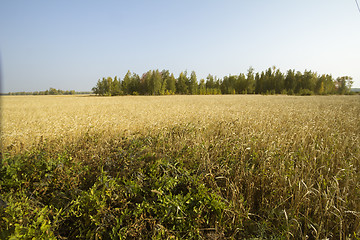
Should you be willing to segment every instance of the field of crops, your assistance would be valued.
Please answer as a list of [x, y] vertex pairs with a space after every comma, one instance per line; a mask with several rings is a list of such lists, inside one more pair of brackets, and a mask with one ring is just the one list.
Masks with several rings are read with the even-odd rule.
[[265, 239], [271, 238], [290, 239], [360, 239], [360, 96], [272, 96], [246, 95], [176, 96], [134, 96], [112, 97], [76, 96], [6, 96], [1, 99], [2, 119], [0, 181], [0, 238], [75, 239]]

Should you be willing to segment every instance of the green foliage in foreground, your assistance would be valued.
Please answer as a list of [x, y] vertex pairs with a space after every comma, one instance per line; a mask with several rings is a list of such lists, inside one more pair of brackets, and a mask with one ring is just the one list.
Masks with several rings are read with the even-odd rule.
[[[341, 147], [332, 145], [337, 136], [328, 138], [329, 143], [317, 143], [319, 149], [326, 146], [316, 160], [310, 158], [310, 146], [300, 143], [287, 153], [275, 146], [260, 144], [260, 140], [255, 137], [247, 142], [246, 148], [242, 147], [243, 140], [220, 131], [212, 133], [208, 142], [196, 142], [187, 140], [203, 131], [188, 125], [174, 128], [160, 134], [128, 138], [120, 137], [101, 143], [101, 135], [87, 134], [77, 141], [67, 145], [60, 151], [53, 148], [55, 143], [43, 141], [31, 151], [15, 156], [3, 153], [0, 171], [1, 201], [0, 210], [0, 239], [8, 239], [115, 239], [186, 239], [299, 238], [323, 239], [329, 237], [336, 239], [348, 237], [358, 238], [360, 231], [360, 216], [359, 161], [355, 155], [358, 150], [353, 148], [351, 153], [342, 152]], [[343, 161], [333, 161], [341, 155]]]

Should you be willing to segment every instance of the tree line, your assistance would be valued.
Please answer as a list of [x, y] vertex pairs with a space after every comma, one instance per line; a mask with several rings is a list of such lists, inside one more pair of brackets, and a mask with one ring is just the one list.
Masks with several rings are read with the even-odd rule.
[[18, 92], [10, 92], [7, 94], [2, 94], [5, 95], [67, 95], [84, 94], [89, 94], [93, 92], [77, 92], [74, 90], [64, 90], [52, 88], [48, 88], [50, 89], [43, 91], [25, 92], [26, 91]]
[[192, 71], [190, 75], [185, 71], [181, 72], [177, 78], [167, 70], [151, 70], [145, 73], [140, 77], [138, 74], [128, 71], [122, 80], [116, 76], [113, 78], [110, 77], [99, 79], [95, 87], [92, 88], [93, 93], [103, 96], [132, 95], [163, 95], [182, 94], [199, 95], [222, 94], [277, 94], [300, 95], [309, 95], [346, 94], [350, 93], [351, 87], [353, 82], [351, 77], [345, 76], [334, 79], [332, 75], [326, 74], [321, 75], [311, 71], [306, 70], [303, 72], [292, 70], [288, 70], [285, 74], [275, 67], [269, 68], [263, 72], [255, 72], [251, 66], [246, 73], [241, 73], [238, 75], [231, 75], [220, 78], [215, 77], [210, 74], [204, 79], [198, 80], [195, 71]]

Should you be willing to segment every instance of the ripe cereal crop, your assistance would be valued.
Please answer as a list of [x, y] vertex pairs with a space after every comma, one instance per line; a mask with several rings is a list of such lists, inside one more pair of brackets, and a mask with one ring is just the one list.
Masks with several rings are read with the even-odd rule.
[[41, 236], [47, 239], [252, 239], [358, 239], [360, 234], [360, 96], [305, 96], [216, 95], [190, 96], [175, 95], [171, 96], [130, 96], [108, 97], [80, 96], [2, 96], [2, 117], [0, 183], [0, 238], [29, 238]]

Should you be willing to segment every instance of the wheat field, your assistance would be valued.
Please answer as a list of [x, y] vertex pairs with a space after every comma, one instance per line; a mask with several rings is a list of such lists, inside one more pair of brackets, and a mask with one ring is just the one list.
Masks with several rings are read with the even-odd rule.
[[357, 141], [359, 124], [359, 97], [334, 96], [326, 97], [259, 96], [252, 96], [231, 95], [227, 96], [167, 96], [151, 97], [147, 96], [121, 97], [57, 96], [19, 96], [2, 98], [2, 141], [5, 147], [13, 146], [16, 150], [20, 150], [20, 146], [25, 148], [38, 142], [40, 138], [55, 139], [62, 141], [69, 141], [88, 131], [104, 132], [104, 137], [115, 134], [141, 134], [145, 132], [152, 132], [161, 131], [167, 128], [185, 124], [191, 124], [198, 128], [208, 129], [220, 123], [232, 125], [231, 131], [235, 134], [239, 133], [247, 135], [262, 135], [275, 141], [291, 142], [298, 141], [322, 131], [340, 134], [345, 133], [352, 134], [347, 138]]
[[[81, 212], [90, 222], [65, 231], [66, 225], [75, 220], [69, 211], [56, 222], [52, 215], [61, 208], [75, 208], [74, 202], [53, 204], [50, 190], [59, 187], [54, 182], [39, 194], [38, 200], [53, 210], [44, 214], [49, 221], [48, 234], [55, 237], [72, 238], [86, 236], [115, 239], [120, 236], [124, 238], [175, 238], [212, 239], [235, 238], [273, 238], [294, 239], [355, 238], [360, 236], [360, 96], [312, 96], [308, 97], [290, 96], [227, 95], [213, 96], [139, 96], [105, 97], [83, 96], [2, 96], [2, 153], [7, 164], [2, 171], [9, 172], [10, 161], [21, 155], [27, 162], [34, 158], [33, 152], [46, 152], [46, 163], [65, 154], [67, 161], [89, 167], [93, 173], [84, 173], [77, 168], [88, 179], [83, 190], [83, 180], [62, 175], [63, 183], [72, 179], [67, 191], [91, 191], [101, 176], [116, 182], [118, 187], [103, 190], [122, 195], [130, 179], [138, 185], [140, 190], [131, 197], [123, 196], [129, 204], [135, 201], [129, 218], [120, 223], [115, 220], [129, 212], [116, 213], [118, 199], [108, 198], [104, 203], [107, 207], [102, 210], [108, 213]], [[4, 187], [0, 188], [3, 197], [10, 205], [29, 197], [27, 192], [15, 199], [9, 192], [21, 189], [37, 181], [19, 177], [17, 188], [6, 184], [6, 178], [1, 179]], [[180, 196], [184, 198], [190, 194], [202, 199], [214, 199], [209, 202], [201, 199], [202, 205], [188, 209], [190, 198], [181, 203]], [[9, 222], [0, 222], [0, 226], [9, 229], [9, 237], [14, 232], [16, 219], [11, 227]], [[176, 173], [160, 172], [161, 166], [176, 168]], [[86, 201], [76, 192], [66, 197], [78, 201]], [[175, 204], [179, 210], [186, 207], [187, 211], [170, 211], [169, 204]], [[1, 213], [5, 216], [11, 215], [9, 206]], [[157, 214], [175, 217], [167, 219], [159, 218]], [[139, 175], [151, 182], [150, 186], [140, 179]], [[32, 229], [28, 223], [20, 225], [25, 229]], [[60, 171], [55, 163], [51, 171]], [[158, 166], [148, 172], [146, 166]], [[187, 190], [177, 191], [183, 184]], [[194, 193], [190, 189], [206, 189]], [[122, 173], [124, 166], [130, 174]], [[193, 180], [184, 180], [184, 174]], [[34, 187], [34, 193], [40, 190]], [[39, 213], [32, 210], [34, 216]], [[122, 165], [124, 160], [129, 165]], [[169, 187], [171, 181], [176, 182]]]

